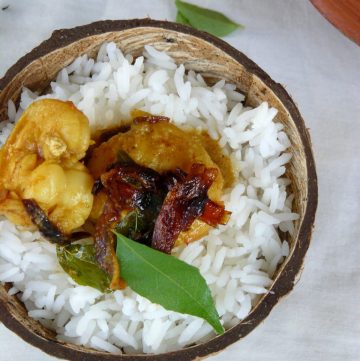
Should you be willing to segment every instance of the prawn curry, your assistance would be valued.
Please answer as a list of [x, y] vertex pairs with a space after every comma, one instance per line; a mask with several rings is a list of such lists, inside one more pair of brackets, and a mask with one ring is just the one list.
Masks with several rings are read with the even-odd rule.
[[[140, 111], [134, 111], [130, 122], [123, 128], [106, 130], [101, 134], [95, 134], [91, 140], [89, 122], [86, 116], [71, 103], [52, 99], [43, 99], [35, 102], [26, 109], [0, 152], [0, 213], [16, 224], [23, 227], [37, 227], [48, 240], [61, 246], [79, 250], [80, 245], [71, 243], [80, 238], [88, 237], [94, 242], [87, 246], [95, 266], [109, 278], [109, 289], [120, 289], [125, 287], [125, 283], [121, 278], [119, 261], [116, 255], [116, 232], [165, 253], [170, 253], [173, 248], [199, 239], [207, 234], [212, 227], [227, 223], [230, 213], [226, 211], [221, 200], [224, 188], [230, 186], [234, 179], [230, 161], [222, 152], [218, 144], [205, 133], [180, 129], [170, 122], [169, 118], [153, 115]], [[59, 256], [60, 263], [69, 274], [73, 274], [61, 262]]]

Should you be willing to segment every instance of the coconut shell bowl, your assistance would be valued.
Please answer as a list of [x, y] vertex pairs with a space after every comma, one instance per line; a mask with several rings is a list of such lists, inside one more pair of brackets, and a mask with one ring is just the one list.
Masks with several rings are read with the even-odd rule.
[[144, 45], [149, 44], [167, 52], [179, 63], [185, 64], [186, 69], [191, 69], [202, 74], [209, 79], [222, 78], [231, 82], [246, 96], [246, 104], [254, 107], [265, 101], [279, 110], [275, 120], [282, 123], [291, 142], [293, 156], [287, 168], [287, 175], [292, 181], [292, 191], [295, 195], [293, 211], [299, 213], [300, 217], [295, 223], [295, 234], [289, 238], [290, 254], [276, 271], [273, 283], [269, 288], [269, 292], [263, 295], [246, 318], [220, 336], [216, 337], [205, 343], [188, 347], [178, 351], [155, 355], [116, 355], [58, 341], [55, 334], [44, 327], [37, 321], [29, 317], [25, 308], [16, 296], [9, 296], [7, 291], [11, 285], [0, 285], [0, 318], [4, 325], [24, 340], [53, 356], [73, 360], [118, 360], [147, 360], [177, 360], [188, 361], [203, 358], [218, 352], [244, 337], [265, 319], [276, 304], [292, 290], [300, 275], [305, 255], [310, 243], [317, 204], [317, 178], [309, 134], [302, 118], [295, 104], [282, 85], [273, 80], [249, 58], [220, 39], [189, 27], [169, 22], [146, 19], [135, 20], [102, 21], [75, 28], [55, 31], [51, 37], [22, 58], [6, 72], [5, 76], [0, 80], [0, 120], [7, 119], [7, 103], [10, 98], [18, 105], [22, 87], [25, 86], [33, 91], [44, 91], [60, 70], [71, 63], [77, 57], [84, 54], [95, 56], [102, 43], [112, 41], [118, 45], [124, 53], [139, 56], [142, 52]]

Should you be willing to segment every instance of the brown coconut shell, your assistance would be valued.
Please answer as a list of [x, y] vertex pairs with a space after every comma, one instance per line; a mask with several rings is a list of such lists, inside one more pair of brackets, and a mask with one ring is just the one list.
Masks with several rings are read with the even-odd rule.
[[294, 210], [300, 214], [300, 219], [295, 223], [296, 229], [294, 237], [290, 238], [290, 254], [277, 271], [275, 279], [268, 293], [263, 296], [245, 319], [221, 335], [203, 344], [188, 347], [183, 350], [156, 355], [115, 355], [63, 342], [56, 340], [55, 334], [27, 315], [24, 305], [14, 296], [7, 295], [7, 286], [0, 286], [0, 320], [10, 329], [26, 341], [51, 355], [66, 359], [95, 361], [102, 360], [114, 361], [153, 360], [165, 361], [170, 360], [188, 361], [203, 358], [221, 350], [248, 334], [265, 318], [280, 299], [291, 291], [300, 274], [305, 254], [309, 246], [317, 204], [317, 178], [309, 134], [302, 118], [295, 104], [283, 87], [274, 81], [252, 61], [243, 54], [223, 41], [211, 35], [186, 26], [164, 21], [156, 21], [149, 19], [136, 19], [120, 21], [102, 21], [74, 28], [55, 31], [50, 38], [31, 51], [10, 68], [0, 82], [0, 121], [7, 118], [7, 102], [10, 98], [17, 104], [23, 85], [34, 91], [43, 91], [60, 70], [82, 54], [95, 55], [103, 41], [113, 41], [125, 52], [136, 56], [140, 55], [145, 44], [152, 44], [158, 49], [167, 51], [178, 63], [184, 63], [187, 69], [192, 69], [210, 78], [223, 78], [237, 85], [238, 89], [246, 95], [247, 105], [256, 106], [264, 100], [278, 109], [277, 121], [283, 123], [292, 145], [293, 157], [286, 172], [292, 181], [292, 190], [295, 195]]

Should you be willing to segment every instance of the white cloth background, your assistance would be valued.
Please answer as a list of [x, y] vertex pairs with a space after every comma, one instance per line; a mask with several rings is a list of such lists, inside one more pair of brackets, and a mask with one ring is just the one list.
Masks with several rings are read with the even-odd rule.
[[[296, 102], [311, 133], [319, 180], [319, 204], [313, 240], [307, 255], [301, 280], [290, 295], [276, 306], [264, 323], [245, 338], [209, 360], [215, 361], [240, 360], [312, 361], [359, 360], [360, 356], [360, 118], [360, 48], [344, 36], [322, 17], [307, 0], [227, 0], [192, 2], [221, 11], [247, 27], [224, 38], [232, 45], [246, 54], [277, 81], [283, 84]], [[102, 19], [121, 19], [150, 16], [155, 19], [175, 20], [176, 11], [173, 0], [130, 0], [124, 1], [72, 0], [8, 0], [10, 7], [5, 11], [0, 11], [0, 76], [20, 57], [49, 36], [54, 29], [71, 27]], [[42, 361], [55, 359], [34, 348], [0, 325], [0, 359], [4, 361], [17, 360]]]

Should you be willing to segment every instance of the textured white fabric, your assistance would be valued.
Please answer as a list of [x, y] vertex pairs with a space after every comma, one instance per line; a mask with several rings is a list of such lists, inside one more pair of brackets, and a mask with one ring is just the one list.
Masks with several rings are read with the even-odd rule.
[[[265, 322], [244, 339], [208, 360], [216, 361], [241, 360], [253, 361], [262, 360], [279, 361], [358, 360], [360, 348], [360, 260], [360, 84], [360, 48], [344, 36], [330, 24], [305, 0], [241, 0], [195, 1], [200, 5], [218, 10], [245, 25], [245, 29], [232, 34], [224, 39], [249, 56], [275, 80], [285, 85], [297, 104], [311, 132], [318, 172], [320, 197], [315, 230], [312, 243], [308, 252], [301, 280], [296, 286], [294, 291], [275, 308]], [[1, 0], [0, 5], [11, 4], [8, 9], [0, 12], [0, 76], [20, 57], [49, 36], [54, 29], [74, 26], [102, 19], [122, 19], [149, 16], [153, 18], [173, 20], [177, 14], [172, 0], [103, 1], [99, 0], [56, 1], [42, 0]], [[30, 346], [0, 324], [0, 359], [4, 361], [17, 360], [42, 361], [55, 359]]]

